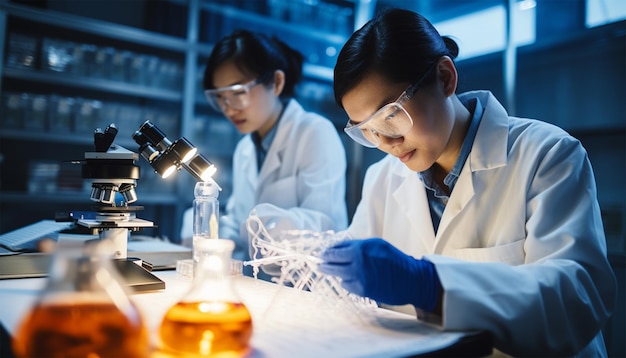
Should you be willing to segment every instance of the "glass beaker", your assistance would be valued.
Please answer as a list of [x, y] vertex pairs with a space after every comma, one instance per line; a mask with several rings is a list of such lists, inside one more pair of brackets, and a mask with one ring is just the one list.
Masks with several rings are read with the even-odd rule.
[[252, 319], [247, 307], [243, 304], [232, 286], [230, 268], [232, 253], [235, 246], [233, 240], [221, 239], [208, 239], [199, 241], [197, 247], [199, 260], [190, 289], [181, 299], [167, 311], [161, 323], [159, 331], [161, 352], [177, 356], [224, 357], [235, 357], [242, 356], [249, 352], [249, 344], [252, 334]]
[[60, 242], [53, 257], [46, 285], [34, 305], [26, 314], [19, 325], [13, 340], [13, 349], [16, 356], [21, 357], [147, 357], [150, 352], [149, 333], [137, 308], [131, 301], [121, 278], [113, 265], [104, 241], [97, 240], [89, 243], [79, 242]]

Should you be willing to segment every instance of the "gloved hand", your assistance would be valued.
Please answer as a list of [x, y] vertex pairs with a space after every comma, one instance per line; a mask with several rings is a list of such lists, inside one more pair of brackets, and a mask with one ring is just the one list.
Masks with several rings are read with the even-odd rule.
[[370, 298], [380, 303], [395, 305], [411, 304], [421, 309], [431, 312], [435, 309], [440, 291], [441, 285], [434, 266], [430, 261], [414, 258], [405, 254], [383, 239], [376, 238], [361, 240], [349, 240], [338, 243], [325, 250], [320, 257], [325, 261], [317, 267], [323, 273], [340, 277], [344, 288], [357, 295]]

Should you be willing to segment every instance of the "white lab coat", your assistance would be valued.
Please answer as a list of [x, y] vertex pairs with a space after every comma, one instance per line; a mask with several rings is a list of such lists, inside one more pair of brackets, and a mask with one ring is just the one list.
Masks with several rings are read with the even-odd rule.
[[[409, 255], [427, 259], [434, 263], [444, 290], [442, 327], [449, 330], [487, 330], [494, 333], [494, 347], [507, 354], [527, 356], [560, 356], [564, 355], [607, 356], [600, 330], [613, 311], [616, 299], [616, 282], [606, 256], [606, 244], [592, 169], [585, 150], [577, 140], [555, 126], [539, 121], [510, 117], [490, 92], [478, 91], [458, 95], [465, 104], [470, 97], [478, 97], [485, 109], [470, 153], [443, 214], [438, 231], [434, 232], [424, 186], [416, 174], [394, 157], [388, 156], [371, 166], [366, 173], [362, 197], [348, 230], [355, 238], [382, 237]], [[433, 318], [419, 311], [417, 317], [428, 320]]]
[[[283, 229], [305, 229], [317, 231], [336, 230], [345, 230], [348, 222], [345, 195], [346, 156], [344, 147], [334, 126], [329, 120], [315, 113], [305, 111], [296, 100], [290, 99], [278, 123], [277, 131], [260, 171], [257, 170], [256, 150], [250, 135], [244, 136], [236, 146], [233, 159], [233, 191], [227, 202], [226, 211], [220, 218], [219, 237], [234, 239], [237, 245], [234, 256], [238, 259], [248, 259], [248, 234], [246, 228], [246, 221], [252, 210], [256, 208], [256, 214], [265, 221], [279, 220]], [[181, 237], [191, 237], [192, 210], [186, 210]]]

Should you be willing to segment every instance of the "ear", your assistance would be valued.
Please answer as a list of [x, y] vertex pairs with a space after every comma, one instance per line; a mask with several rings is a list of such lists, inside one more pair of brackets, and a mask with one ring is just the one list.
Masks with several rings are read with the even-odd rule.
[[281, 70], [276, 70], [274, 73], [273, 87], [275, 96], [279, 96], [282, 92], [285, 84], [285, 73]]
[[439, 76], [439, 81], [441, 81], [442, 87], [446, 96], [450, 96], [454, 94], [456, 90], [458, 81], [458, 76], [455, 64], [448, 56], [443, 56], [439, 61], [437, 68]]

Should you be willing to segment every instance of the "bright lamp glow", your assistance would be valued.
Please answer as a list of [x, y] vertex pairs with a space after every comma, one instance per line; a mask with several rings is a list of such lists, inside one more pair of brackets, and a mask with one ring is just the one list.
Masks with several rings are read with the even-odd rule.
[[197, 148], [193, 148], [183, 157], [182, 162], [185, 163], [189, 162], [197, 153]]
[[197, 150], [186, 138], [182, 137], [177, 140], [170, 146], [171, 150], [175, 153], [182, 163], [187, 163], [197, 154]]
[[167, 152], [160, 155], [150, 163], [156, 172], [164, 179], [169, 177], [177, 171], [176, 157], [172, 152]]
[[165, 179], [172, 175], [172, 174], [176, 172], [176, 166], [174, 165], [172, 165], [168, 167], [167, 168], [162, 175], [162, 178]]
[[173, 142], [167, 138], [163, 132], [148, 120], [140, 126], [139, 130], [134, 133], [133, 138], [136, 143], [140, 145], [139, 149], [142, 155], [162, 178], [167, 178], [183, 167], [195, 178], [200, 181], [207, 181], [211, 180], [217, 169], [212, 163], [198, 152], [197, 148], [190, 143], [186, 138], [182, 137]]
[[204, 181], [209, 181], [215, 173], [217, 169], [212, 163], [201, 154], [199, 154], [191, 160], [185, 167], [197, 180]]
[[200, 176], [203, 181], [209, 181], [213, 176], [216, 173], [217, 169], [215, 166], [216, 165], [211, 164], [210, 167], [205, 170]]

